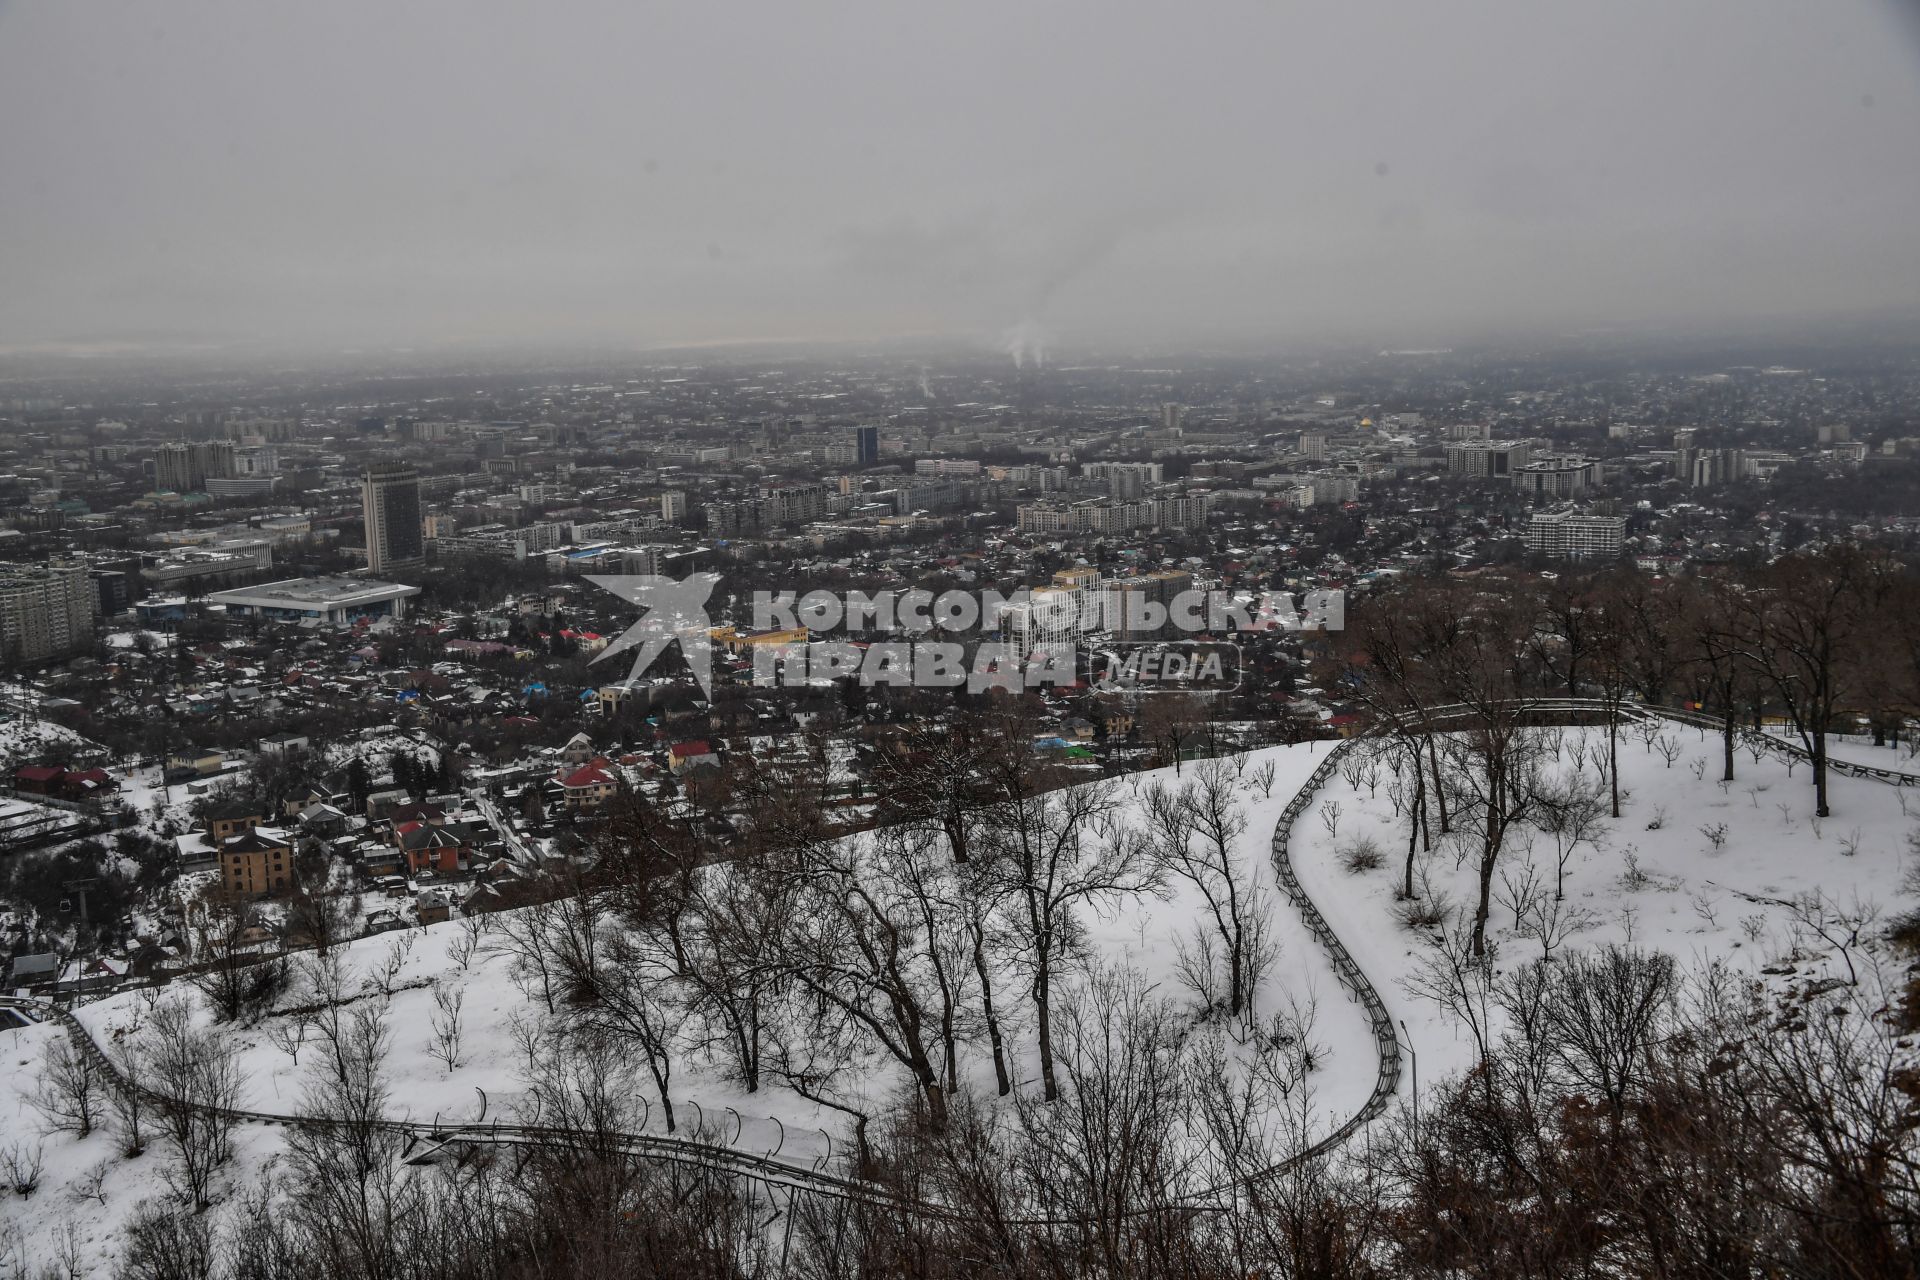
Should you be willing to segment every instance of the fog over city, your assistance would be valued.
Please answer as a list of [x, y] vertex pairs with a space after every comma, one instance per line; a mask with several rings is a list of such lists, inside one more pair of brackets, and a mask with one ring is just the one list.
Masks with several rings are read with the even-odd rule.
[[978, 0], [935, 7], [862, 0], [773, 3], [254, 3], [0, 3], [0, 343], [19, 348], [137, 344], [678, 343], [935, 335], [1021, 351], [1110, 338], [1181, 342], [1335, 340], [1412, 344], [1597, 327], [1675, 327], [1884, 312], [1920, 297], [1920, 45], [1911, 5], [1884, 0], [1626, 0], [1580, 6], [1482, 0], [1467, 4]]

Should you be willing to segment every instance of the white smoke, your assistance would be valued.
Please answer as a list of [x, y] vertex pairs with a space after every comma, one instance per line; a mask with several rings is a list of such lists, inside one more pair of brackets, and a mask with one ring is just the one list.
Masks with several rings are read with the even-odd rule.
[[1050, 335], [1038, 322], [1029, 317], [1008, 329], [1002, 335], [1002, 347], [1012, 358], [1017, 369], [1024, 369], [1029, 361], [1037, 368], [1044, 367]]

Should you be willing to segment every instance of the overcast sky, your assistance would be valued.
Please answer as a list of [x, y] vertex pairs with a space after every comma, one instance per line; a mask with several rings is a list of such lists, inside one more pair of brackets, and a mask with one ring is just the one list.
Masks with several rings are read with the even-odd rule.
[[0, 0], [0, 343], [131, 340], [314, 342], [334, 346], [505, 340], [675, 342], [946, 333], [987, 342], [1018, 328], [1051, 340], [1347, 337], [1401, 344], [1440, 343], [1480, 333], [1906, 307], [1920, 299], [1920, 39], [1910, 0], [948, 0], [325, 0], [295, 4], [242, 0]]

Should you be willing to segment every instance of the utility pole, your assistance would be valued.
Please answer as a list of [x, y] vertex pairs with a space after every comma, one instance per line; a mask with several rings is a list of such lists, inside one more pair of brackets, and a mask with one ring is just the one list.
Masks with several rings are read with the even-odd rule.
[[66, 881], [63, 885], [63, 890], [78, 897], [78, 912], [81, 923], [85, 924], [89, 922], [87, 899], [87, 892], [98, 883], [97, 878], [84, 878]]
[[1402, 1034], [1402, 1042], [1409, 1055], [1411, 1066], [1411, 1090], [1413, 1119], [1417, 1132], [1419, 1121], [1419, 1097], [1417, 1063], [1417, 1053], [1413, 1047], [1403, 1018], [1399, 1023]]

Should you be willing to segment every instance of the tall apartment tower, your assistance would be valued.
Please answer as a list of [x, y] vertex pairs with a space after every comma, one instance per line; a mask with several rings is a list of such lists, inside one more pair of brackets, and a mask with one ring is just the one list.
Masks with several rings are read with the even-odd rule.
[[232, 478], [235, 474], [235, 451], [231, 440], [165, 444], [157, 450], [154, 460], [156, 488], [161, 491], [184, 493], [202, 490], [210, 478]]
[[36, 662], [74, 652], [90, 643], [97, 606], [97, 591], [84, 564], [55, 561], [47, 564], [10, 566], [0, 577], [0, 662]]
[[199, 487], [200, 479], [195, 472], [195, 457], [192, 448], [185, 444], [168, 444], [160, 447], [155, 453], [155, 486], [158, 491], [166, 492], [187, 493]]
[[419, 571], [425, 567], [419, 475], [412, 466], [394, 461], [370, 464], [363, 479], [363, 508], [369, 573], [387, 575]]

